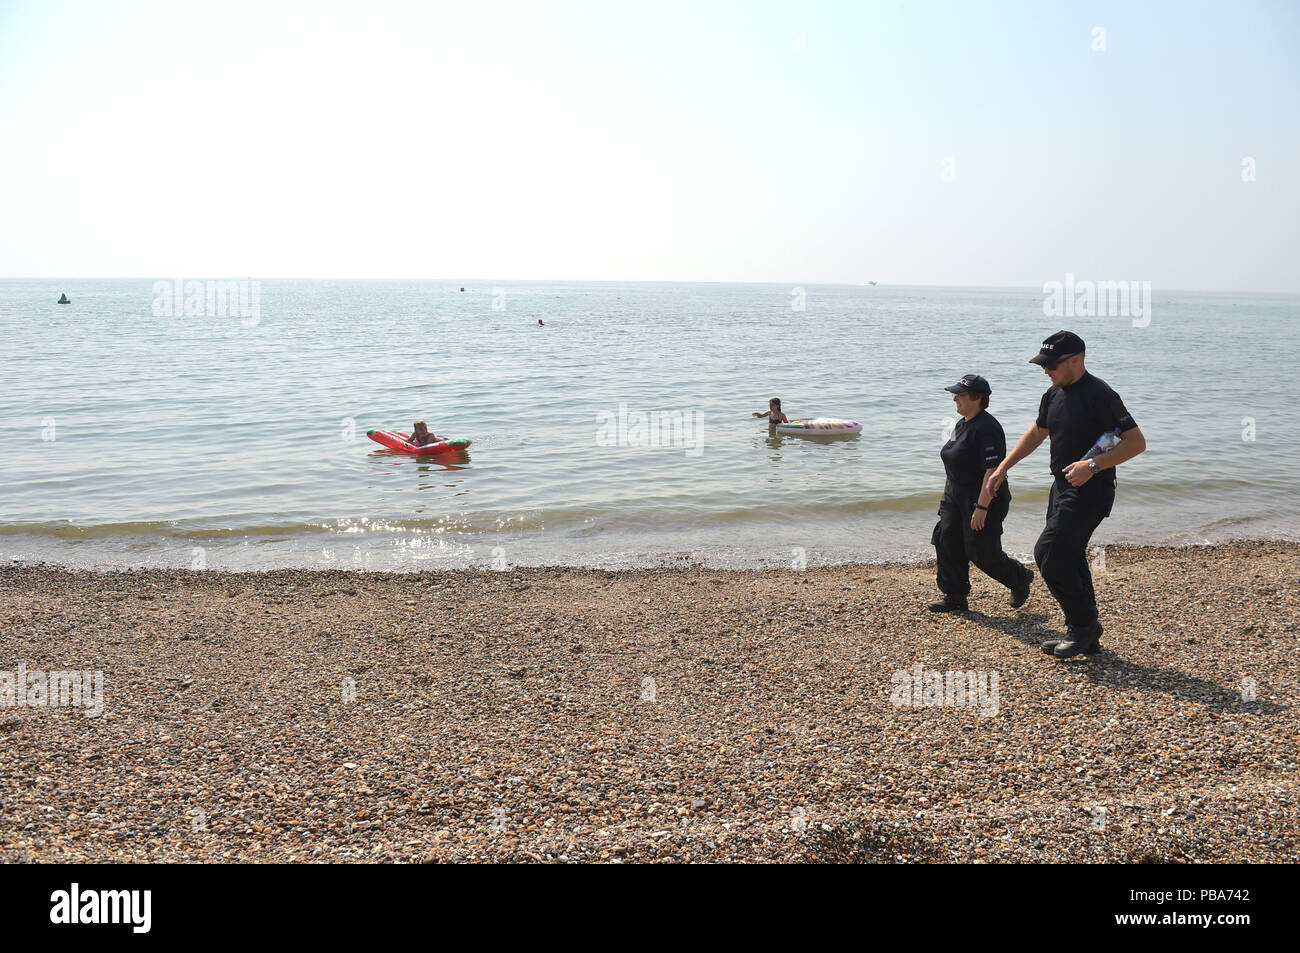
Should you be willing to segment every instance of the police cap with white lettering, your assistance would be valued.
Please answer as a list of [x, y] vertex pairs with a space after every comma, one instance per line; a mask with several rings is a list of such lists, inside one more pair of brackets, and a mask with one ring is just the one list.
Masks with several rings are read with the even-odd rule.
[[985, 378], [976, 374], [965, 374], [956, 384], [948, 386], [944, 389], [955, 394], [966, 392], [981, 394], [991, 394], [991, 389]]
[[1039, 353], [1030, 359], [1030, 363], [1041, 365], [1053, 363], [1066, 357], [1085, 352], [1085, 345], [1083, 340], [1071, 331], [1061, 330], [1047, 337], [1043, 342]]

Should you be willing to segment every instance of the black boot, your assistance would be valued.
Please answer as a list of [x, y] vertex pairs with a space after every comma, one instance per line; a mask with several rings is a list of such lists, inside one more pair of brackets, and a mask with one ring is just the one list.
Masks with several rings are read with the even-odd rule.
[[1030, 594], [1031, 586], [1035, 575], [1032, 570], [1025, 569], [1025, 575], [1022, 582], [1011, 591], [1011, 595], [1009, 601], [1011, 608], [1016, 609], [1020, 608], [1027, 600]]
[[1092, 655], [1101, 652], [1100, 637], [1103, 632], [1103, 628], [1099, 622], [1094, 622], [1091, 626], [1081, 629], [1068, 628], [1066, 638], [1056, 643], [1051, 652], [1054, 657], [1062, 659], [1069, 658], [1079, 654]]
[[945, 595], [942, 599], [934, 601], [928, 604], [927, 608], [932, 612], [940, 613], [949, 612], [963, 612], [968, 611], [968, 604], [965, 596], [961, 596]]

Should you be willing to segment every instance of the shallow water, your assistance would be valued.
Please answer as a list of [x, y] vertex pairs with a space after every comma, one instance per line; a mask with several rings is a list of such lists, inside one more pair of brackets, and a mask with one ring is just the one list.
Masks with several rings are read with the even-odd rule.
[[[1159, 293], [1145, 328], [1126, 317], [1046, 318], [1040, 289], [810, 286], [801, 290], [779, 285], [560, 283], [377, 282], [262, 280], [256, 316], [156, 316], [154, 280], [0, 281], [1, 555], [100, 566], [331, 566], [393, 569], [526, 564], [635, 565], [691, 561], [739, 567], [925, 556], [943, 479], [938, 452], [955, 417], [945, 385], [973, 370], [993, 384], [991, 409], [1013, 441], [1031, 424], [1047, 380], [1028, 360], [1045, 334], [1069, 325], [1089, 344], [1089, 368], [1119, 391], [1148, 439], [1149, 452], [1121, 467], [1118, 502], [1095, 541], [1178, 542], [1300, 535], [1300, 508], [1293, 490], [1300, 453], [1291, 382], [1300, 296]], [[1027, 554], [1042, 523], [1049, 481], [1046, 446], [1014, 470], [1006, 548]], [[474, 439], [465, 458], [416, 459], [383, 450], [364, 435], [371, 428], [407, 431], [418, 416], [440, 434]], [[790, 416], [839, 415], [863, 422], [862, 436], [844, 439], [776, 437], [749, 415], [776, 395]]]

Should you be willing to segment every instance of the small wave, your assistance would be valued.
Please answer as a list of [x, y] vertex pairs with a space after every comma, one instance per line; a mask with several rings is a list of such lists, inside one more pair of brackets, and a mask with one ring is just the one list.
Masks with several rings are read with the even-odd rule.
[[[584, 536], [618, 533], [715, 530], [810, 525], [853, 524], [893, 516], [908, 517], [937, 511], [942, 488], [864, 499], [847, 499], [841, 490], [831, 500], [810, 496], [786, 502], [743, 502], [715, 493], [702, 498], [642, 498], [631, 502], [612, 500], [590, 505], [510, 510], [460, 510], [427, 517], [385, 513], [328, 520], [272, 522], [230, 516], [197, 520], [149, 520], [80, 524], [67, 520], [0, 523], [0, 537], [24, 536], [64, 540], [89, 540], [133, 537], [193, 540], [371, 534], [486, 535], [532, 533]], [[1161, 483], [1121, 484], [1119, 503], [1150, 513], [1175, 513], [1202, 498], [1205, 493], [1225, 494], [1225, 483], [1208, 481], [1188, 484]], [[1030, 487], [1022, 484], [1013, 487], [1012, 516], [1038, 512], [1047, 502], [1048, 487], [1044, 482]], [[1247, 526], [1261, 518], [1244, 507], [1238, 514], [1220, 519], [1214, 526]]]
[[259, 525], [239, 527], [218, 527], [198, 528], [186, 527], [175, 521], [139, 521], [85, 525], [77, 525], [67, 521], [56, 522], [0, 524], [0, 536], [28, 536], [68, 540], [94, 540], [135, 537], [195, 540], [202, 539], [226, 539], [243, 536], [281, 537], [327, 533], [329, 528], [317, 524], [303, 523], [277, 525]]

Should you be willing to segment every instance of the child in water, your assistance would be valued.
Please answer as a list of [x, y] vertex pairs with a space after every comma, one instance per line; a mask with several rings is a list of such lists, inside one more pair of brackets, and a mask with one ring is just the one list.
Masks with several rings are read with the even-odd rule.
[[413, 432], [409, 438], [409, 442], [417, 446], [426, 446], [446, 439], [438, 436], [429, 431], [426, 422], [422, 419], [414, 421]]
[[769, 410], [763, 413], [755, 412], [752, 415], [757, 418], [769, 417], [772, 425], [779, 423], [788, 423], [789, 419], [783, 412], [781, 408], [781, 399], [773, 397], [769, 402]]

